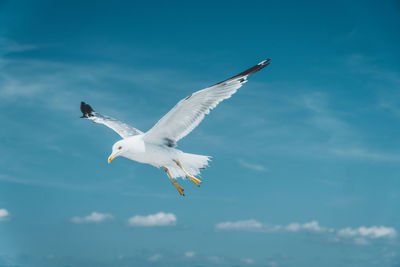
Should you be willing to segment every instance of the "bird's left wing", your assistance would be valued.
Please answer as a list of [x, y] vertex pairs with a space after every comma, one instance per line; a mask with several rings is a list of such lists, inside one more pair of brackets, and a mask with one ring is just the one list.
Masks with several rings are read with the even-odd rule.
[[113, 130], [123, 138], [127, 138], [127, 137], [136, 135], [143, 134], [141, 131], [129, 125], [107, 116], [104, 116], [96, 112], [92, 109], [90, 105], [86, 104], [85, 102], [81, 102], [81, 106], [80, 107], [82, 114], [81, 118], [86, 118], [96, 123], [102, 124], [112, 129]]
[[171, 110], [163, 117], [159, 120], [155, 126], [145, 133], [144, 140], [151, 143], [159, 144], [163, 144], [171, 147], [175, 146], [177, 141], [189, 134], [203, 119], [205, 115], [209, 113], [211, 109], [215, 108], [220, 102], [231, 97], [247, 80], [247, 77], [252, 74], [257, 72], [270, 64], [270, 59], [267, 59], [239, 74], [234, 76], [231, 78], [204, 89], [196, 92], [183, 99]]

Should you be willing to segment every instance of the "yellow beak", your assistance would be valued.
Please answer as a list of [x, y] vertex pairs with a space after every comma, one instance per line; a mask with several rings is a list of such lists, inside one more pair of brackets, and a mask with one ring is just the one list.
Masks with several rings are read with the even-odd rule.
[[111, 153], [111, 154], [108, 158], [108, 163], [110, 163], [117, 157], [120, 152], [121, 151], [116, 151], [118, 152], [113, 153], [115, 154]]

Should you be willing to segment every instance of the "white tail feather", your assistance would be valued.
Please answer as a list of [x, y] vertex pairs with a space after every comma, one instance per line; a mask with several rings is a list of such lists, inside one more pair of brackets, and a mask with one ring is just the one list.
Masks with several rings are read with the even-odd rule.
[[[177, 160], [181, 163], [182, 167], [190, 174], [194, 176], [200, 174], [201, 169], [203, 169], [208, 166], [208, 162], [210, 161], [210, 157], [209, 156], [199, 155], [187, 153], [181, 153], [178, 158]], [[173, 178], [175, 179], [179, 177], [186, 178], [185, 174], [180, 167], [175, 164], [173, 165], [166, 166], [169, 170], [172, 177]]]

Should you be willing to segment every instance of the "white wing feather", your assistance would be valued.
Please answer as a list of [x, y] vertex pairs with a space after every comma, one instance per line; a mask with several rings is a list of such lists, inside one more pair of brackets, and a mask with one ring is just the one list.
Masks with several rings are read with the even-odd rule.
[[164, 144], [170, 146], [174, 146], [181, 139], [191, 132], [203, 120], [204, 116], [210, 112], [214, 108], [222, 101], [229, 98], [246, 82], [248, 76], [260, 70], [268, 65], [270, 60], [267, 59], [247, 70], [231, 78], [204, 89], [196, 92], [182, 100], [153, 126], [149, 131], [145, 133], [144, 140], [147, 142], [158, 144]]
[[89, 105], [83, 102], [81, 104], [81, 110], [83, 114], [82, 118], [86, 118], [96, 123], [101, 124], [102, 124], [113, 130], [123, 138], [125, 138], [136, 135], [143, 134], [141, 131], [127, 124], [110, 117], [102, 115], [94, 111], [93, 110]]
[[113, 118], [106, 116], [104, 116], [95, 112], [94, 111], [94, 115], [88, 118], [89, 119], [96, 123], [102, 124], [108, 127], [113, 130], [123, 138], [127, 138], [127, 137], [136, 135], [143, 134], [141, 131], [125, 123], [119, 121]]

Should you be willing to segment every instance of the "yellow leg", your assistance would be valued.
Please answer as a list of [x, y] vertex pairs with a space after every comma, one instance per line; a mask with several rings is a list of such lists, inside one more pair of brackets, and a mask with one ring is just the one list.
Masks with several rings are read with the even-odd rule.
[[177, 189], [180, 194], [180, 195], [184, 196], [184, 190], [179, 184], [175, 182], [171, 176], [170, 172], [169, 171], [166, 167], [163, 166], [162, 168], [164, 169], [170, 179], [172, 183]]
[[179, 161], [175, 160], [174, 160], [176, 164], [180, 167], [185, 174], [187, 178], [188, 178], [198, 186], [200, 186], [200, 184], [202, 181], [191, 175], [185, 170]]

